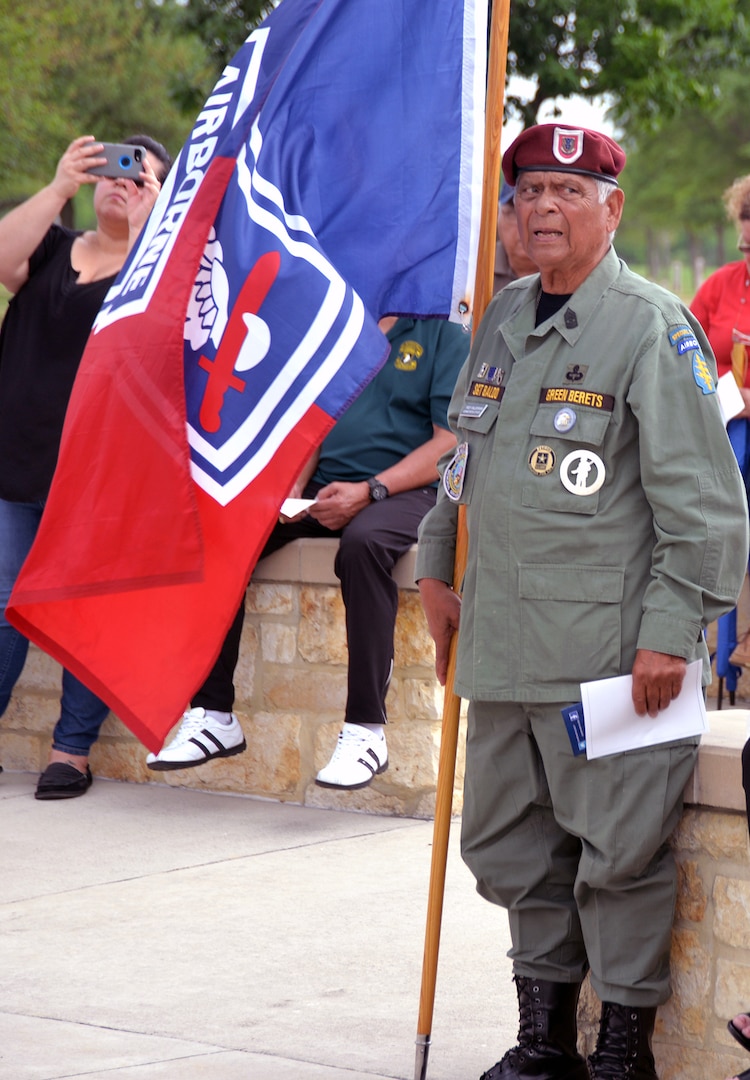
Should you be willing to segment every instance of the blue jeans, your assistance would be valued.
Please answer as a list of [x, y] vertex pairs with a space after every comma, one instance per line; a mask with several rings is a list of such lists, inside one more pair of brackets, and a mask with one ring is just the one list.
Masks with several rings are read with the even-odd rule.
[[[41, 518], [44, 502], [16, 503], [0, 499], [0, 712], [1, 717], [7, 708], [13, 689], [23, 669], [28, 650], [29, 641], [7, 622], [4, 614], [13, 586], [35, 538]], [[54, 729], [52, 746], [56, 750], [78, 756], [87, 756], [109, 711], [108, 706], [68, 671], [64, 670], [62, 681], [61, 716]]]

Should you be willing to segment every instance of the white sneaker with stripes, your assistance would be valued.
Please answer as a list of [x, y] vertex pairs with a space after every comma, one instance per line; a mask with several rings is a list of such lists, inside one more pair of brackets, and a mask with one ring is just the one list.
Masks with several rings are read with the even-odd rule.
[[230, 724], [223, 723], [200, 706], [186, 711], [173, 740], [157, 754], [150, 753], [146, 760], [147, 767], [158, 772], [195, 767], [216, 758], [229, 757], [243, 752], [246, 748], [246, 741], [240, 725], [235, 715], [231, 714]]
[[370, 783], [374, 776], [384, 772], [388, 766], [388, 754], [385, 736], [364, 726], [355, 724], [345, 723], [339, 735], [336, 747], [328, 764], [317, 774], [316, 783], [321, 786], [348, 789], [360, 789]]

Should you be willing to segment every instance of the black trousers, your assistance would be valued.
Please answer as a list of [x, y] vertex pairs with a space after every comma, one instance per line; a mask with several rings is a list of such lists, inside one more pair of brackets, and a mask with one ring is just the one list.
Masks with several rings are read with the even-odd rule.
[[[346, 616], [347, 641], [349, 654], [347, 703], [344, 720], [351, 723], [386, 723], [385, 701], [393, 666], [395, 623], [398, 605], [398, 589], [391, 575], [396, 562], [416, 542], [419, 523], [435, 502], [435, 488], [423, 488], [396, 494], [381, 502], [372, 502], [341, 530], [330, 531], [308, 516], [300, 521], [276, 525], [260, 557], [267, 555], [300, 537], [341, 537], [334, 568], [340, 581]], [[192, 706], [226, 712], [232, 711], [235, 695], [233, 680], [238, 657], [244, 614], [244, 597], [213, 669], [192, 700]], [[314, 497], [321, 485], [309, 485], [304, 497]]]

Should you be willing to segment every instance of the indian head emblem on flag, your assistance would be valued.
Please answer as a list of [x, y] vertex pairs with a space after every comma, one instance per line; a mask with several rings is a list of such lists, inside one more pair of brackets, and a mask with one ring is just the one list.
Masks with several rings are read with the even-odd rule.
[[282, 0], [223, 72], [169, 175], [149, 220], [96, 320], [70, 402], [57, 470], [41, 526], [8, 607], [8, 619], [88, 684], [155, 751], [210, 669], [284, 498], [315, 447], [384, 361], [389, 349], [376, 320], [386, 314], [434, 315], [469, 320], [481, 198], [487, 0]]

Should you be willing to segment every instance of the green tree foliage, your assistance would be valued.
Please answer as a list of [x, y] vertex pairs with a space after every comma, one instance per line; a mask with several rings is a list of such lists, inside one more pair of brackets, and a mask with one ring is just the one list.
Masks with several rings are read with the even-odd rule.
[[735, 258], [733, 225], [728, 222], [722, 196], [733, 180], [750, 172], [750, 121], [747, 108], [747, 79], [739, 72], [729, 70], [718, 78], [718, 91], [710, 109], [695, 107], [684, 111], [679, 120], [658, 131], [625, 136], [623, 140], [628, 150], [628, 166], [621, 181], [627, 197], [627, 211], [621, 233], [627, 241], [633, 232], [630, 223], [636, 223], [649, 240], [649, 259], [651, 272], [658, 277], [660, 249], [666, 246], [666, 236], [674, 237], [678, 231], [684, 235], [688, 254], [693, 261], [704, 253], [711, 265], [720, 265], [729, 258]]
[[[750, 170], [750, 125], [745, 100], [746, 73], [750, 56], [750, 0], [511, 0], [508, 76], [519, 75], [535, 81], [532, 100], [506, 95], [506, 111], [530, 124], [535, 121], [543, 103], [576, 95], [612, 102], [612, 115], [629, 149], [631, 162], [625, 178], [639, 177], [629, 194], [629, 217], [663, 229], [666, 220], [690, 230], [713, 230], [719, 244], [724, 220], [720, 194], [735, 176]], [[0, 212], [48, 181], [62, 151], [74, 135], [88, 133], [110, 141], [144, 130], [177, 152], [220, 72], [250, 32], [274, 4], [274, 0], [22, 0], [0, 0], [0, 36], [4, 57], [0, 69], [0, 99], [7, 103], [0, 131]]]
[[252, 30], [275, 5], [274, 0], [185, 0], [183, 22], [184, 28], [198, 36], [205, 46], [216, 74], [220, 73]]
[[39, 88], [50, 68], [53, 46], [45, 19], [33, 11], [34, 3], [27, 6], [20, 5], [11, 12], [9, 4], [0, 13], [0, 38], [3, 48], [3, 62], [0, 66], [0, 98], [5, 104], [3, 123], [0, 127], [0, 196], [9, 194], [23, 175], [45, 175], [49, 154], [48, 143], [58, 143], [64, 126], [58, 111], [49, 109]]
[[184, 107], [184, 85], [212, 84], [213, 72], [199, 39], [181, 29], [179, 5], [173, 0], [156, 3], [146, 0], [24, 0], [24, 4], [4, 4], [0, 12], [0, 33], [4, 54], [0, 72], [0, 96], [8, 104], [0, 131], [0, 204], [10, 205], [50, 179], [60, 154], [75, 135], [92, 134], [101, 140], [114, 141], [142, 131], [154, 136], [176, 154], [190, 129], [195, 114]]
[[629, 167], [623, 175], [623, 183], [629, 202], [649, 225], [657, 227], [673, 216], [690, 224], [696, 230], [726, 221], [721, 195], [734, 179], [750, 172], [750, 121], [747, 109], [747, 79], [737, 72], [727, 72], [719, 80], [721, 92], [709, 113], [696, 107], [684, 112], [679, 122], [658, 133], [645, 133], [633, 140], [625, 137], [626, 145], [634, 144], [629, 154]]
[[528, 125], [535, 122], [544, 103], [578, 94], [589, 99], [605, 99], [630, 157], [622, 180], [627, 196], [627, 207], [617, 246], [630, 258], [647, 259], [652, 276], [665, 280], [675, 253], [692, 264], [697, 276], [703, 256], [712, 265], [724, 262], [731, 233], [720, 196], [733, 179], [750, 171], [750, 122], [747, 107], [747, 71], [750, 60], [750, 5], [747, 0], [511, 0], [508, 74], [534, 79], [535, 92], [530, 101], [516, 94], [506, 97], [506, 112]]
[[530, 102], [513, 95], [507, 100], [508, 113], [522, 117], [526, 124], [533, 123], [544, 101], [579, 94], [589, 99], [607, 95], [613, 103], [613, 115], [626, 130], [654, 130], [689, 109], [709, 109], [716, 101], [718, 79], [725, 70], [745, 71], [750, 57], [750, 29], [747, 0], [511, 0], [508, 73], [537, 78], [536, 94]]

